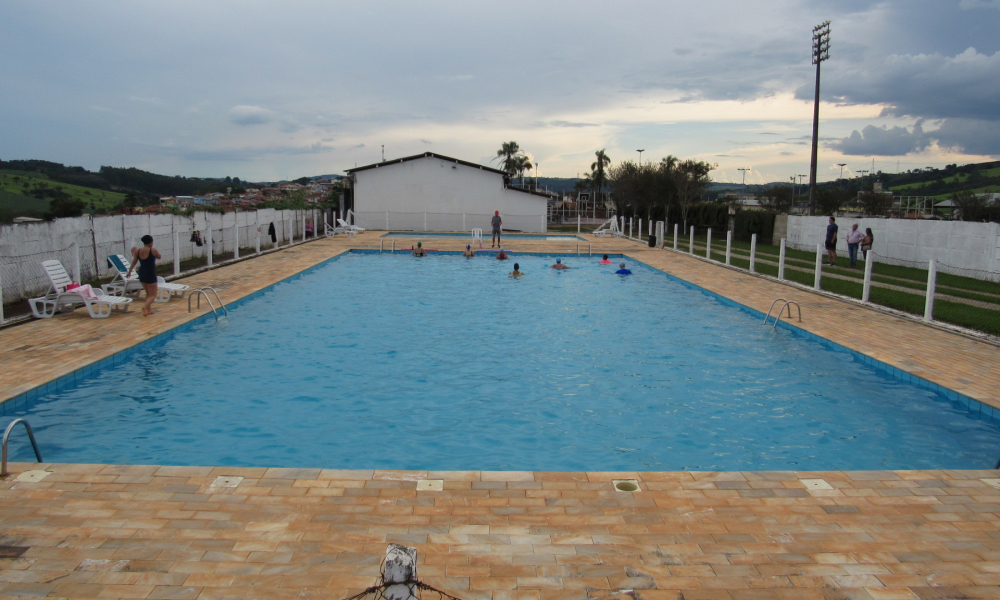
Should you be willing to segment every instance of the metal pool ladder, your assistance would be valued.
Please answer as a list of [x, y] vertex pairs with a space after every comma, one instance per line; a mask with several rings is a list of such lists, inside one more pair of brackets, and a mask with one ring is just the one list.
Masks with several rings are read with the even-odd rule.
[[188, 311], [191, 312], [191, 299], [197, 296], [197, 301], [196, 308], [200, 309], [200, 300], [201, 296], [204, 296], [212, 309], [217, 321], [219, 316], [216, 308], [207, 292], [207, 291], [211, 291], [215, 296], [218, 301], [220, 306], [224, 312], [224, 316], [228, 318], [228, 311], [217, 291], [214, 287], [205, 287], [192, 290], [188, 296]]
[[788, 317], [792, 318], [791, 307], [793, 305], [798, 309], [798, 321], [801, 322], [801, 307], [794, 301], [789, 301], [783, 298], [779, 298], [773, 301], [764, 320], [764, 325], [766, 326], [775, 305], [779, 302], [783, 302], [783, 303], [776, 314], [775, 320], [771, 327], [776, 327], [778, 321], [780, 321], [782, 313], [787, 306]]
[[22, 423], [25, 427], [31, 443], [38, 462], [41, 463], [43, 460], [34, 437], [31, 427], [24, 418], [19, 418], [12, 421], [7, 427], [3, 435], [2, 442], [2, 449], [0, 449], [0, 477], [4, 477], [9, 474], [7, 468], [8, 446], [8, 439], [14, 427], [18, 423]]

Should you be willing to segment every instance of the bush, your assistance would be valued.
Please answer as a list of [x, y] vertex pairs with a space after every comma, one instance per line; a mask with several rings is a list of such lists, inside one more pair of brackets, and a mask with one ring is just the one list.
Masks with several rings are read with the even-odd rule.
[[734, 218], [734, 230], [733, 237], [738, 240], [745, 241], [750, 241], [752, 234], [757, 234], [758, 242], [771, 243], [773, 236], [774, 224], [777, 213], [768, 211], [738, 211]]

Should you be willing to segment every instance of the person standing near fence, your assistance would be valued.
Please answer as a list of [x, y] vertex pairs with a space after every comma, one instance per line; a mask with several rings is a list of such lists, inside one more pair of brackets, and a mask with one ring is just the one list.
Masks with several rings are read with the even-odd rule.
[[149, 316], [153, 313], [152, 304], [156, 298], [158, 290], [158, 281], [155, 264], [157, 259], [162, 259], [161, 253], [153, 247], [153, 239], [150, 235], [146, 235], [141, 238], [143, 248], [132, 248], [132, 262], [126, 277], [127, 281], [138, 262], [138, 278], [146, 294], [146, 298], [143, 307], [143, 316]]
[[832, 216], [829, 217], [829, 224], [826, 232], [825, 245], [828, 255], [829, 262], [824, 264], [831, 266], [836, 266], [836, 245], [837, 241], [838, 227], [835, 223], [835, 218]]
[[866, 261], [868, 260], [867, 257], [868, 252], [872, 249], [874, 238], [873, 233], [871, 228], [866, 228], [866, 232], [861, 244], [861, 249], [863, 253], [864, 259]]
[[853, 224], [850, 232], [848, 233], [847, 238], [848, 250], [851, 267], [856, 267], [858, 251], [859, 247], [865, 236], [858, 229], [858, 224]]
[[502, 220], [499, 214], [499, 211], [495, 211], [495, 215], [492, 217], [491, 222], [493, 238], [493, 245], [490, 247], [495, 247], [499, 246], [500, 242], [501, 234]]

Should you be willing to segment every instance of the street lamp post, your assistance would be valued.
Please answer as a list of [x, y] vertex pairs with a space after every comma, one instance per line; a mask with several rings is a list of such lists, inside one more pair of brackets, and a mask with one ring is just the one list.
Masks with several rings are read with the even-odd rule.
[[641, 158], [642, 152], [646, 151], [643, 149], [638, 149], [636, 150], [639, 154], [639, 165], [641, 168]]
[[751, 170], [751, 168], [738, 168], [737, 170], [741, 171], [742, 173], [742, 184], [745, 188], [745, 176], [747, 171]]
[[820, 64], [829, 59], [830, 41], [830, 21], [828, 20], [813, 28], [812, 62], [816, 65], [816, 73], [811, 157], [809, 197], [810, 216], [815, 214], [815, 196], [818, 150], [819, 118], [820, 90]]

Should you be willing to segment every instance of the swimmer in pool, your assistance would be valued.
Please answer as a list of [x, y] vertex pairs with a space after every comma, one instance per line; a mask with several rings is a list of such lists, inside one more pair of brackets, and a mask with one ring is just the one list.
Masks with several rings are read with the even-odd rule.
[[426, 256], [426, 251], [422, 247], [422, 242], [418, 242], [416, 247], [413, 250], [412, 254], [416, 257], [422, 257]]
[[515, 262], [514, 266], [514, 270], [509, 273], [509, 275], [514, 276], [520, 276], [524, 274], [519, 270], [519, 264]]
[[497, 260], [506, 260], [508, 259], [508, 255], [506, 254], [502, 248], [501, 248], [496, 256]]
[[632, 274], [631, 270], [630, 270], [626, 268], [626, 264], [623, 262], [618, 264], [620, 268], [617, 272], [616, 270], [616, 274], [621, 275], [630, 275]]
[[555, 264], [551, 265], [551, 268], [558, 270], [563, 270], [573, 268], [566, 265], [561, 262], [561, 259], [557, 258]]
[[474, 249], [472, 249], [470, 244], [468, 244], [463, 252], [463, 256], [466, 257], [474, 257], [475, 253]]
[[603, 254], [603, 259], [598, 263], [601, 264], [611, 264], [611, 262], [607, 254]]

